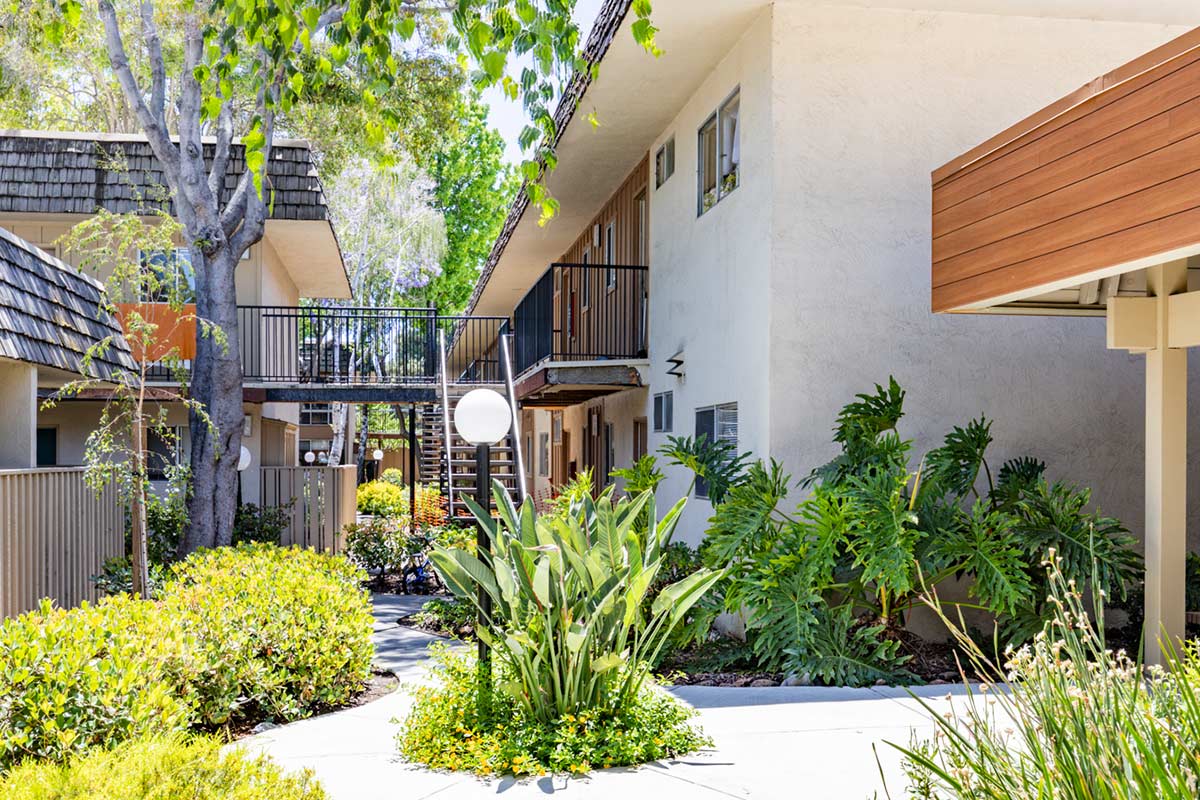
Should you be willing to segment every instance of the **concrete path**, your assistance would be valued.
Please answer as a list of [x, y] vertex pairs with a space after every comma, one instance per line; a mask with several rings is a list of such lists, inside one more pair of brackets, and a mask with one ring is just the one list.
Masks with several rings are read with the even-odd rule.
[[[623, 800], [668, 800], [674, 798], [795, 798], [799, 800], [835, 800], [884, 797], [877, 752], [893, 798], [906, 796], [899, 755], [885, 742], [908, 743], [912, 733], [928, 738], [934, 729], [925, 711], [903, 689], [763, 688], [676, 687], [672, 692], [699, 710], [698, 722], [715, 741], [713, 750], [671, 762], [595, 773], [587, 779], [483, 780], [460, 774], [435, 773], [402, 763], [395, 749], [396, 720], [406, 715], [411, 703], [403, 690], [361, 707], [288, 725], [242, 741], [241, 746], [266, 753], [288, 769], [311, 768], [334, 800], [389, 800], [401, 799], [474, 800], [496, 796], [518, 800], [559, 793], [568, 798], [619, 798]], [[420, 607], [421, 598], [388, 597], [376, 599], [378, 663], [398, 673], [403, 683], [420, 679], [428, 644], [440, 639], [396, 626], [393, 620]], [[947, 689], [962, 695], [962, 687], [936, 686], [915, 690], [942, 712], [948, 709]]]

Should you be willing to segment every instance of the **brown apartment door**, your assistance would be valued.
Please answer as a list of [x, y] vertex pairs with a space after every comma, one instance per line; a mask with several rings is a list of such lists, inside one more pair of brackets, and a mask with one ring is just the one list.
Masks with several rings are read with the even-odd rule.
[[600, 406], [587, 409], [587, 422], [584, 434], [584, 467], [592, 471], [594, 493], [598, 494], [600, 489], [605, 485], [607, 476], [605, 466], [606, 455], [603, 438], [603, 415]]

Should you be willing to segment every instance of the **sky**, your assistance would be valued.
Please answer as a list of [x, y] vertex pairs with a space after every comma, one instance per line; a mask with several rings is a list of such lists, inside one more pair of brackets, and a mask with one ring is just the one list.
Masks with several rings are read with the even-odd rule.
[[[483, 101], [489, 105], [489, 124], [500, 132], [506, 143], [505, 157], [511, 163], [515, 165], [522, 161], [522, 154], [518, 142], [519, 135], [526, 123], [527, 119], [519, 100], [515, 102], [507, 99], [498, 86], [483, 92]], [[574, 17], [580, 27], [581, 41], [586, 41], [588, 34], [604, 0], [577, 0], [575, 8]], [[510, 72], [519, 73], [521, 67], [519, 63]]]

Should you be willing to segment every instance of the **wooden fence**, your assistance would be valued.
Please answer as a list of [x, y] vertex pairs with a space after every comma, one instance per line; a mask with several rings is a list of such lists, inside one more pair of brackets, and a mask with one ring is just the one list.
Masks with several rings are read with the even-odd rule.
[[0, 617], [16, 615], [35, 607], [41, 598], [48, 597], [63, 607], [73, 606], [84, 600], [96, 600], [99, 594], [91, 578], [97, 574], [106, 559], [124, 555], [124, 514], [115, 486], [108, 486], [99, 496], [84, 484], [84, 468], [51, 468], [19, 470], [0, 470]]
[[356, 467], [352, 465], [333, 467], [261, 467], [262, 506], [282, 506], [294, 500], [289, 527], [281, 536], [281, 544], [285, 546], [293, 544], [335, 554], [343, 552], [344, 539], [343, 528], [356, 520]]

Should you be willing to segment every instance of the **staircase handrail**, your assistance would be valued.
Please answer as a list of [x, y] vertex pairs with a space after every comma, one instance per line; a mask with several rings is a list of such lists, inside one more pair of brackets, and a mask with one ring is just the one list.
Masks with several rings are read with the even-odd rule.
[[502, 334], [499, 339], [502, 366], [504, 373], [507, 399], [510, 407], [512, 421], [510, 434], [512, 441], [514, 460], [517, 476], [517, 505], [522, 504], [527, 496], [526, 475], [521, 437], [519, 417], [516, 399], [510, 348], [508, 344], [509, 334]]
[[444, 459], [446, 467], [446, 475], [447, 509], [452, 519], [454, 515], [452, 448], [452, 434], [450, 424], [450, 415], [448, 406], [449, 398], [449, 392], [446, 374], [446, 361], [445, 338], [444, 330], [439, 329], [438, 333], [439, 341], [439, 375], [441, 394], [441, 403], [444, 431]]

